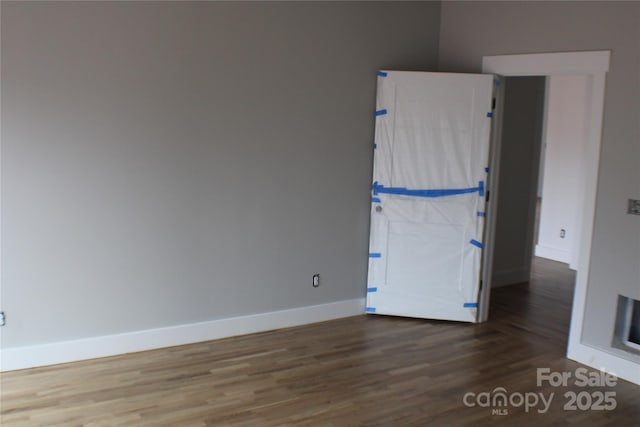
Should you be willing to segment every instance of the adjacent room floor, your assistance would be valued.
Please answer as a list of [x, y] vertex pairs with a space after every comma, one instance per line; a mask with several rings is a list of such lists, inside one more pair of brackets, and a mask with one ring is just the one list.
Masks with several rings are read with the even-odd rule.
[[[574, 277], [565, 264], [536, 258], [531, 283], [496, 289], [492, 293], [490, 322], [478, 325], [369, 315], [359, 316], [294, 328], [184, 346], [49, 367], [10, 372], [1, 374], [1, 426], [196, 426], [221, 425], [247, 426], [296, 425], [328, 426], [377, 425], [383, 426], [486, 425], [501, 423], [512, 425], [638, 425], [640, 418], [640, 387], [619, 379], [615, 387], [578, 387], [571, 378], [566, 386], [536, 385], [536, 368], [573, 373], [583, 365], [565, 359]], [[597, 392], [614, 392], [615, 410], [566, 409], [574, 392], [580, 406], [597, 401]], [[506, 406], [492, 399], [501, 392], [507, 396]], [[531, 402], [528, 409], [521, 398]], [[541, 398], [549, 403], [546, 410]], [[539, 399], [534, 407], [534, 395]]]

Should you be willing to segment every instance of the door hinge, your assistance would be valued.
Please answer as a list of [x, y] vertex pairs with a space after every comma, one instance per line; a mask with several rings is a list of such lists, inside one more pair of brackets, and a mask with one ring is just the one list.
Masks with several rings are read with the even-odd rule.
[[497, 101], [495, 97], [492, 100], [492, 110], [495, 110], [496, 109], [496, 105]]
[[479, 289], [480, 290], [484, 289], [483, 288], [483, 280], [480, 280]]
[[486, 193], [486, 200], [484, 201], [489, 202], [490, 196], [490, 191], [487, 190]]

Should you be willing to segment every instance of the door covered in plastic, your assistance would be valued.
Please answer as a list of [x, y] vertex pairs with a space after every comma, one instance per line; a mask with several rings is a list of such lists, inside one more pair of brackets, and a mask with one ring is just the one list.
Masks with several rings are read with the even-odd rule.
[[485, 210], [485, 184], [488, 168], [492, 104], [493, 76], [485, 75], [389, 71], [379, 71], [378, 75], [375, 138], [367, 299], [367, 313], [475, 322], [477, 317]]

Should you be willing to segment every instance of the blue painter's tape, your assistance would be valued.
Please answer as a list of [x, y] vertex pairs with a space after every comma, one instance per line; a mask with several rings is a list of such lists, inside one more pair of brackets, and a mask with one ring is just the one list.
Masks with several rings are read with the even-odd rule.
[[381, 253], [369, 253], [369, 258], [381, 258]]
[[386, 77], [387, 76], [387, 72], [381, 71], [377, 71], [377, 76], [384, 77]]
[[374, 143], [373, 146], [375, 150], [377, 148], [377, 144]]
[[373, 293], [377, 292], [378, 288], [376, 287], [368, 287], [367, 290], [368, 293]]
[[372, 203], [381, 203], [381, 202], [380, 198], [374, 197], [372, 199]]
[[385, 109], [381, 109], [383, 110], [379, 110], [375, 111], [374, 116], [380, 116], [388, 114], [388, 111]]
[[493, 113], [492, 112], [488, 112], [487, 115], [488, 118], [492, 118], [493, 117]]
[[501, 84], [499, 80], [498, 79], [494, 79], [494, 83], [496, 87], [499, 87]]
[[372, 307], [366, 307], [365, 310], [367, 313], [374, 313], [376, 312], [376, 308]]
[[482, 218], [486, 217], [486, 213], [481, 211], [478, 211], [477, 214], [478, 217], [484, 217]]
[[483, 246], [482, 243], [474, 239], [471, 239], [469, 243], [477, 247], [482, 249]]
[[486, 173], [489, 173], [490, 169], [489, 167], [485, 167], [485, 169], [484, 169]]
[[377, 182], [374, 182], [372, 187], [373, 195], [384, 194], [390, 194], [417, 197], [433, 198], [473, 193], [478, 192], [480, 196], [484, 196], [484, 182], [480, 180], [478, 187], [455, 189], [408, 189], [404, 187], [386, 187]]
[[476, 308], [478, 307], [478, 303], [464, 303], [463, 306], [465, 308]]

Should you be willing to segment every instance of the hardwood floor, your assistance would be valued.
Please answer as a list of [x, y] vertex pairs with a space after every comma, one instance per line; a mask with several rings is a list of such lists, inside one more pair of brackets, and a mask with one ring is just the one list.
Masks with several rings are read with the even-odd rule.
[[[640, 425], [640, 387], [619, 379], [615, 387], [578, 387], [573, 376], [566, 387], [536, 386], [536, 368], [548, 368], [553, 372], [572, 372], [582, 366], [564, 358], [571, 307], [573, 275], [563, 264], [537, 259], [531, 283], [496, 289], [492, 293], [490, 322], [479, 325], [366, 315], [258, 334], [63, 365], [10, 372], [1, 374], [1, 426], [265, 426], [282, 425], [345, 426], [508, 425], [554, 425], [625, 426]], [[595, 391], [614, 391], [617, 407], [613, 410], [562, 410], [568, 399], [565, 392], [587, 392], [590, 398]], [[480, 393], [493, 391], [503, 386], [514, 403], [501, 407], [467, 407], [462, 400], [475, 404]], [[518, 395], [533, 400], [533, 393], [546, 399], [555, 393], [546, 413], [542, 402], [526, 411], [519, 403]], [[507, 415], [492, 415], [492, 409], [507, 410]]]

